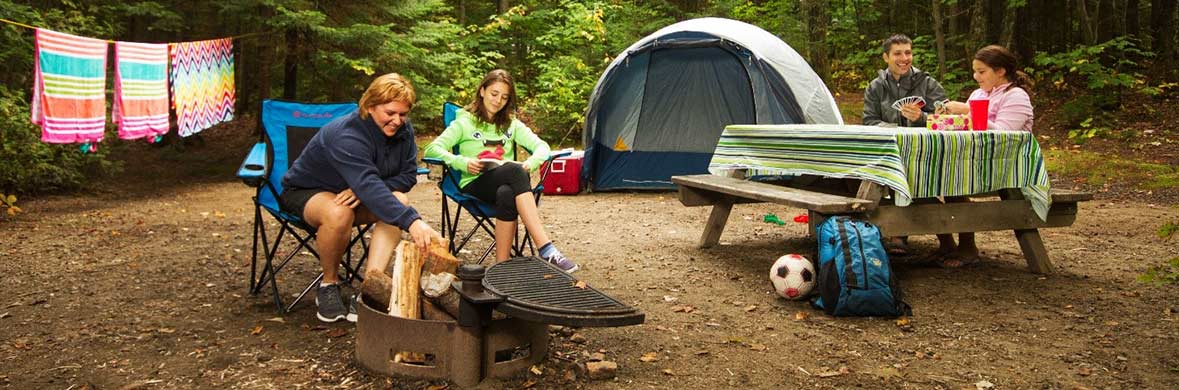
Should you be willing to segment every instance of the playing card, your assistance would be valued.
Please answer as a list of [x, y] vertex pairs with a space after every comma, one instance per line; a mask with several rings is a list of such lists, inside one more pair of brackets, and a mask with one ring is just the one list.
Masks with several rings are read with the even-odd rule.
[[899, 111], [903, 105], [916, 103], [918, 107], [923, 107], [926, 103], [923, 97], [919, 96], [910, 96], [899, 99], [892, 104], [892, 108]]

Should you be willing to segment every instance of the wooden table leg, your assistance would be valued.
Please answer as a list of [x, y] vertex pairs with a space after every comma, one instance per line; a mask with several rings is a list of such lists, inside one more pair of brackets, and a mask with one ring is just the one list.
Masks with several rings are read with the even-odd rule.
[[1029, 268], [1033, 273], [1042, 274], [1050, 274], [1054, 272], [1048, 253], [1038, 232], [1038, 229], [1018, 229], [1014, 231]]
[[[1054, 272], [1054, 268], [1052, 264], [1046, 248], [1037, 229], [1016, 229], [1014, 232], [1030, 271], [1039, 274], [1050, 274]], [[1005, 189], [999, 191], [1000, 199], [1024, 199], [1022, 193], [1016, 189]]]
[[717, 244], [729, 217], [733, 204], [732, 198], [726, 197], [715, 204], [712, 209], [698, 246], [700, 248], [708, 248]]

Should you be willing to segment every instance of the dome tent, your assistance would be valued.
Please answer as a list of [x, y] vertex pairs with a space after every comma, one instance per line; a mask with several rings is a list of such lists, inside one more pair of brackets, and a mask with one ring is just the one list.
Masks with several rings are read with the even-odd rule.
[[583, 137], [586, 153], [581, 173], [582, 179], [592, 190], [674, 188], [670, 176], [704, 173], [724, 127], [730, 124], [786, 124], [809, 123], [843, 124], [838, 109], [830, 92], [802, 57], [784, 42], [761, 28], [739, 21], [717, 18], [700, 18], [676, 23], [661, 29], [634, 43], [613, 60], [599, 79], [590, 97]]

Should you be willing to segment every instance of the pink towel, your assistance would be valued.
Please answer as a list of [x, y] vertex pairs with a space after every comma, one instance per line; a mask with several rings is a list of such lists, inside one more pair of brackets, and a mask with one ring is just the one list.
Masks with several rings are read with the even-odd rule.
[[105, 126], [105, 69], [107, 54], [107, 41], [83, 37], [38, 28], [35, 34], [34, 85], [31, 108], [31, 121], [43, 127], [42, 141], [52, 143], [81, 143], [98, 142], [102, 140]]
[[115, 97], [113, 105], [112, 116], [119, 126], [119, 139], [135, 139], [166, 134], [169, 129], [169, 120], [167, 78], [168, 44], [115, 42]]
[[172, 65], [171, 70], [172, 98], [177, 117], [179, 135], [186, 137], [219, 123], [232, 120], [235, 96], [234, 69], [231, 38], [170, 44]]

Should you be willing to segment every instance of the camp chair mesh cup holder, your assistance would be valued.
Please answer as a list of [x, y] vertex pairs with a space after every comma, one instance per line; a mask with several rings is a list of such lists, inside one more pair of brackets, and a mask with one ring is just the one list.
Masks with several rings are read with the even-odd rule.
[[[254, 214], [249, 291], [251, 295], [258, 295], [268, 284], [271, 288], [276, 307], [280, 313], [287, 313], [323, 280], [322, 272], [298, 294], [290, 304], [284, 307], [277, 283], [277, 274], [297, 255], [304, 249], [318, 259], [319, 255], [311, 243], [315, 240], [316, 230], [300, 218], [282, 210], [279, 204], [283, 189], [281, 182], [282, 177], [313, 135], [327, 122], [356, 110], [356, 103], [306, 103], [278, 100], [265, 100], [262, 105], [260, 140], [255, 144], [237, 172], [237, 176], [247, 185], [257, 189], [253, 198]], [[356, 227], [356, 233], [350, 238], [342, 264], [344, 271], [342, 281], [348, 284], [354, 279], [364, 280], [358, 271], [362, 266], [369, 250], [364, 236], [372, 226], [368, 224]], [[280, 226], [272, 241], [267, 231], [263, 210]], [[280, 253], [283, 238], [288, 234], [297, 241], [297, 245], [284, 254]], [[356, 266], [352, 265], [353, 249], [359, 243], [361, 250]]]
[[[462, 191], [460, 186], [461, 172], [453, 169], [440, 159], [434, 158], [422, 158], [424, 163], [441, 167], [442, 173], [438, 186], [443, 195], [441, 207], [442, 219], [442, 232], [448, 240], [448, 250], [457, 257], [460, 252], [480, 230], [492, 238], [492, 244], [488, 246], [478, 258], [480, 264], [494, 251], [494, 219], [497, 211], [494, 206]], [[541, 167], [537, 183], [531, 190], [538, 207], [544, 190], [543, 183], [545, 178], [551, 170], [551, 164], [554, 159], [571, 155], [569, 151], [553, 152]], [[511, 250], [511, 257], [525, 256], [525, 249], [532, 255], [536, 255], [536, 249], [525, 227], [523, 234], [517, 234]], [[448, 101], [443, 108], [443, 128], [448, 127], [460, 107]], [[475, 225], [459, 238], [459, 221], [464, 209], [475, 221]], [[513, 144], [513, 156], [519, 157], [519, 145]], [[452, 213], [450, 201], [456, 204]], [[458, 155], [457, 146], [451, 152]]]

